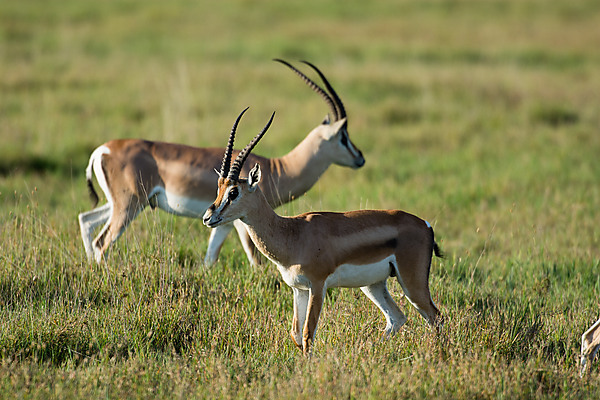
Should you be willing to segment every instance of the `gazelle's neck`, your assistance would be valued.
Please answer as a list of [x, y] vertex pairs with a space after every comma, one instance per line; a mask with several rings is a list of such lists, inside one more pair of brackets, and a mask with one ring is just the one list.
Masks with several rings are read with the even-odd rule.
[[323, 141], [316, 127], [309, 135], [292, 150], [287, 154], [279, 158], [275, 158], [271, 160], [271, 178], [274, 182], [278, 182], [278, 191], [280, 199], [268, 199], [272, 206], [276, 206], [298, 197], [305, 193], [312, 187], [331, 164], [331, 159], [322, 153], [321, 145]]
[[266, 256], [274, 262], [278, 264], [288, 265], [287, 254], [289, 254], [289, 247], [295, 242], [294, 233], [299, 231], [292, 226], [297, 222], [292, 218], [288, 218], [280, 216], [272, 209], [263, 193], [258, 188], [258, 192], [254, 194], [255, 200], [252, 205], [247, 211], [246, 215], [240, 219], [245, 225], [255, 246]]

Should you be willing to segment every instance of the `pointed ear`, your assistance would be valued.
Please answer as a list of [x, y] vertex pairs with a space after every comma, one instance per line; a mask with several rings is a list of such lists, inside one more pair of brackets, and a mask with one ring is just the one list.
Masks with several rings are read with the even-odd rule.
[[347, 118], [343, 118], [339, 120], [332, 123], [328, 128], [327, 139], [330, 139], [336, 135], [347, 123]]
[[249, 173], [248, 179], [249, 191], [252, 192], [256, 190], [261, 179], [261, 171], [260, 166], [257, 162]]
[[330, 119], [330, 115], [328, 113], [324, 118], [321, 124], [324, 125], [329, 125], [331, 121]]

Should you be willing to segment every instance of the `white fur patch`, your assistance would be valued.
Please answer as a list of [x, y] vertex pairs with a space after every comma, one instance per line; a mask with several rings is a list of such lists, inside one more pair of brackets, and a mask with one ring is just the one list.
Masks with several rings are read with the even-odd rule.
[[161, 186], [153, 190], [148, 198], [154, 197], [157, 206], [165, 211], [175, 215], [196, 218], [201, 218], [202, 216], [211, 204], [210, 202], [187, 197], [174, 194], [164, 190]]
[[101, 145], [93, 151], [90, 157], [90, 161], [86, 170], [86, 176], [91, 177], [92, 168], [96, 176], [99, 185], [104, 193], [106, 198], [108, 202], [112, 204], [112, 200], [104, 172], [102, 168], [102, 156], [110, 154], [110, 150], [106, 145]]
[[298, 274], [296, 268], [288, 268], [276, 263], [275, 263], [285, 283], [290, 287], [305, 290], [309, 290], [312, 286], [311, 282], [306, 276]]
[[326, 282], [326, 287], [357, 287], [368, 286], [385, 280], [390, 277], [390, 263], [396, 263], [395, 255], [391, 255], [375, 263], [362, 265], [344, 264], [339, 266], [334, 273], [327, 277]]

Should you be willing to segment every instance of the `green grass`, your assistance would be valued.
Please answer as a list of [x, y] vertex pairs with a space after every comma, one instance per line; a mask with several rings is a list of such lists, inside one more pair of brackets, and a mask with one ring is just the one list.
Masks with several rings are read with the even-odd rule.
[[[0, 330], [0, 397], [43, 398], [153, 397], [162, 398], [600, 398], [599, 363], [583, 381], [578, 376], [579, 339], [598, 316], [600, 285], [600, 160], [600, 73], [600, 6], [594, 1], [444, 1], [250, 2], [159, 1], [47, 2], [29, 0], [0, 2]], [[269, 157], [284, 154], [324, 117], [328, 107], [287, 70], [270, 59], [309, 59], [325, 72], [347, 105], [351, 138], [363, 152], [368, 163], [358, 172], [333, 166], [307, 195], [277, 211], [288, 215], [310, 210], [343, 210], [363, 208], [401, 208], [431, 221], [447, 257], [433, 262], [430, 289], [446, 320], [443, 336], [437, 338], [407, 301], [399, 300], [409, 319], [402, 331], [391, 340], [380, 340], [384, 317], [358, 290], [330, 290], [311, 359], [305, 359], [289, 340], [293, 296], [272, 265], [252, 269], [233, 235], [226, 243], [216, 268], [201, 266], [209, 234], [199, 221], [144, 211], [114, 248], [106, 265], [91, 265], [85, 260], [76, 214], [90, 208], [83, 172], [92, 148], [114, 137], [141, 137], [204, 146], [224, 146], [231, 124], [242, 108], [252, 106], [239, 130], [240, 141], [249, 140], [276, 109], [275, 123], [256, 151]], [[392, 294], [399, 299], [400, 287], [390, 281]]]

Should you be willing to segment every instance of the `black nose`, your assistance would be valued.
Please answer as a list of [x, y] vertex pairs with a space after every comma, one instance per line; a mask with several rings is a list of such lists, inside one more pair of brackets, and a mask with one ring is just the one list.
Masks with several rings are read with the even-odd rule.
[[357, 161], [355, 158], [355, 164], [356, 168], [360, 168], [360, 167], [364, 166], [365, 162], [366, 162], [363, 156], [362, 152], [359, 152], [359, 157]]

